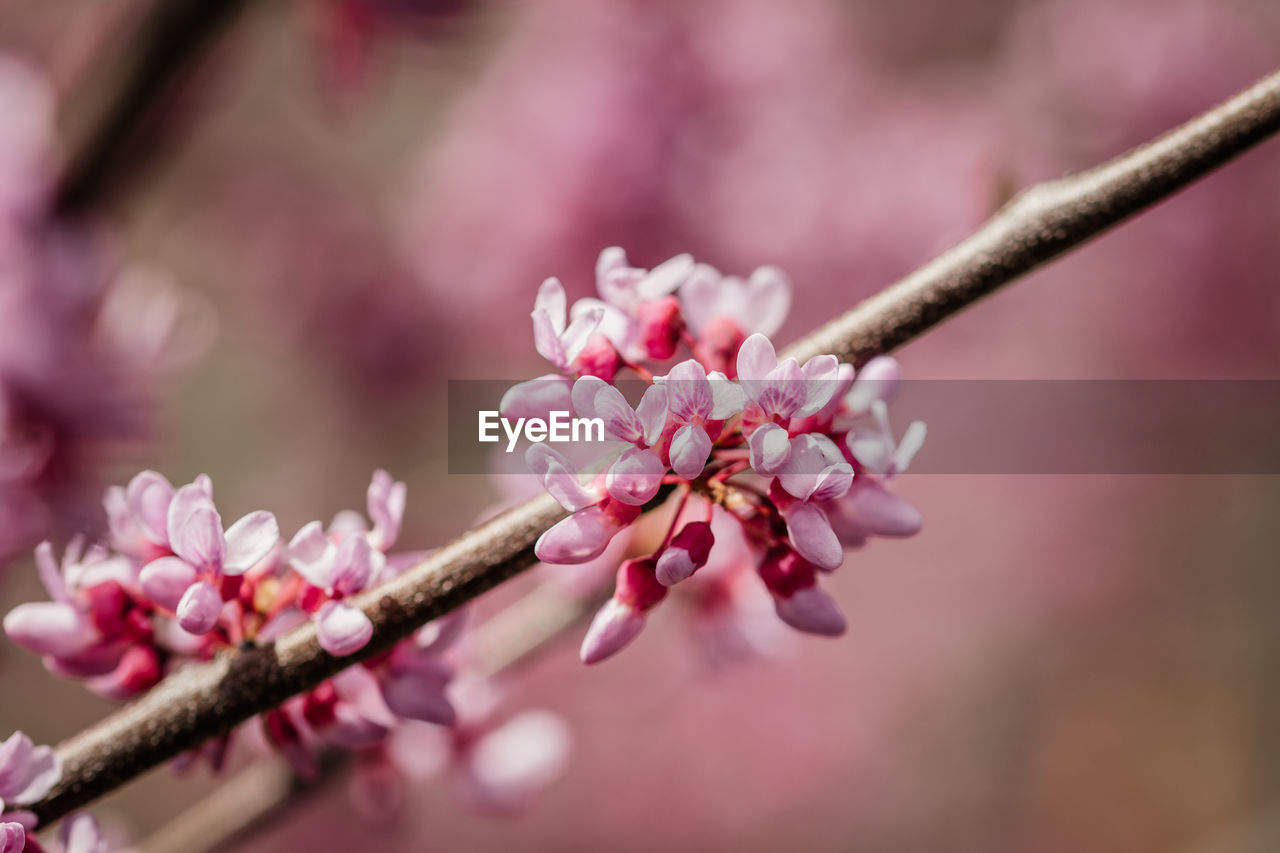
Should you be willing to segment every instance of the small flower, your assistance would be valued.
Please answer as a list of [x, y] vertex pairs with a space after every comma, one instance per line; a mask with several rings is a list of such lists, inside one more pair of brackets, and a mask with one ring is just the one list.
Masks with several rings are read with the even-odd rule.
[[[273, 514], [263, 511], [249, 513], [224, 531], [220, 517], [212, 499], [212, 487], [206, 476], [170, 494], [166, 491], [167, 482], [155, 474], [135, 490], [135, 499], [130, 501], [130, 511], [144, 534], [156, 545], [167, 545], [174, 555], [153, 560], [142, 569], [140, 577], [143, 592], [160, 606], [173, 611], [184, 630], [199, 635], [209, 633], [217, 624], [223, 605], [224, 579], [242, 575], [270, 553], [279, 540], [279, 530]], [[163, 543], [154, 541], [160, 536], [159, 519], [162, 508], [165, 521]]]
[[670, 440], [669, 453], [672, 470], [685, 479], [695, 479], [705, 467], [721, 422], [741, 411], [746, 401], [741, 388], [716, 370], [709, 373], [693, 358], [676, 365], [666, 376], [654, 379], [666, 387], [670, 419], [677, 427]]
[[566, 326], [567, 307], [565, 291], [557, 278], [547, 278], [539, 289], [532, 314], [536, 350], [560, 370], [570, 371], [592, 335], [604, 316], [604, 310], [590, 310], [580, 313]]
[[742, 345], [737, 357], [737, 375], [746, 396], [761, 409], [766, 419], [772, 419], [785, 424], [791, 417], [806, 417], [814, 414], [825, 406], [837, 390], [840, 372], [838, 360], [834, 356], [823, 355], [810, 358], [802, 368], [793, 357], [778, 362], [773, 345], [765, 335], [757, 333], [750, 336]]
[[656, 562], [652, 557], [627, 560], [619, 567], [614, 595], [597, 613], [582, 643], [580, 654], [583, 663], [592, 664], [597, 663], [618, 652], [638, 636], [645, 624], [646, 614], [666, 596], [667, 588], [659, 582], [655, 574]]
[[358, 534], [347, 536], [336, 546], [317, 521], [303, 526], [289, 544], [290, 564], [325, 600], [317, 605], [315, 612], [318, 639], [322, 648], [336, 656], [349, 655], [363, 647], [372, 636], [373, 626], [367, 614], [343, 600], [365, 588], [376, 578], [385, 564], [383, 555], [374, 549], [366, 535]]
[[774, 597], [777, 615], [787, 624], [800, 631], [827, 636], [840, 636], [847, 630], [847, 623], [836, 602], [818, 587], [815, 567], [793, 549], [780, 545], [768, 551], [759, 571], [766, 587]]
[[679, 295], [684, 316], [691, 330], [700, 335], [716, 320], [729, 320], [745, 334], [758, 333], [772, 337], [780, 328], [789, 310], [791, 299], [791, 286], [784, 273], [775, 267], [763, 266], [756, 269], [746, 281], [736, 276], [725, 276], [708, 264], [698, 264], [680, 289]]
[[776, 487], [770, 493], [787, 524], [788, 538], [802, 556], [824, 570], [837, 569], [843, 560], [843, 549], [821, 504], [836, 499], [848, 491], [854, 479], [854, 472], [832, 440], [823, 435], [809, 433], [790, 440], [787, 461], [777, 469]]
[[649, 271], [629, 266], [624, 251], [616, 246], [601, 251], [596, 268], [597, 289], [601, 299], [585, 298], [575, 303], [571, 313], [576, 318], [600, 313], [599, 331], [609, 340], [616, 351], [632, 361], [663, 360], [673, 354], [684, 327], [679, 301], [669, 295], [681, 286], [694, 268], [693, 258], [686, 254], [673, 257]]
[[335, 656], [350, 655], [364, 647], [372, 636], [373, 626], [367, 615], [345, 600], [381, 580], [387, 565], [385, 553], [398, 539], [405, 509], [406, 485], [396, 481], [386, 471], [378, 470], [374, 474], [367, 492], [367, 512], [374, 525], [370, 528], [359, 514], [350, 511], [339, 513], [326, 531], [317, 520], [303, 526], [288, 544], [288, 563], [308, 584], [300, 599], [301, 606], [313, 614], [320, 646]]
[[691, 576], [699, 569], [706, 565], [715, 541], [709, 522], [697, 521], [685, 525], [672, 539], [668, 546], [661, 551], [656, 564], [655, 573], [657, 580], [665, 586], [671, 586]]
[[39, 801], [58, 783], [62, 774], [62, 763], [52, 747], [34, 745], [30, 738], [22, 732], [15, 732], [6, 740], [0, 743], [0, 803], [27, 805]]
[[923, 421], [914, 421], [909, 425], [900, 442], [895, 442], [889, 421], [887, 407], [883, 399], [874, 399], [869, 407], [875, 422], [875, 427], [856, 428], [850, 431], [846, 440], [851, 455], [865, 470], [877, 475], [890, 478], [907, 471], [911, 461], [923, 445], [927, 430]]

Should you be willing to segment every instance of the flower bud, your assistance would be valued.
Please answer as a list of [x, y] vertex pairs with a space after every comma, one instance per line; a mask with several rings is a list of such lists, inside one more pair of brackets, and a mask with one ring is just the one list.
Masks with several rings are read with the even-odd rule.
[[655, 573], [658, 582], [668, 587], [687, 578], [707, 563], [714, 540], [710, 523], [699, 521], [687, 524], [675, 535], [668, 546], [658, 557]]

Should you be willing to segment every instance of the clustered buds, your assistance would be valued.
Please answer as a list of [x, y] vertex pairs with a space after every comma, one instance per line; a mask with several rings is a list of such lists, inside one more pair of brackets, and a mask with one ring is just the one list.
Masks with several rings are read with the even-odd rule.
[[[674, 504], [669, 531], [656, 551], [628, 559], [619, 567], [614, 596], [597, 614], [581, 647], [582, 661], [593, 664], [617, 652], [639, 635], [648, 614], [674, 588], [712, 561], [716, 550], [743, 549], [748, 557], [714, 573], [710, 609], [736, 599], [734, 575], [754, 571], [773, 600], [777, 617], [796, 630], [823, 635], [842, 635], [847, 625], [837, 603], [819, 587], [819, 577], [842, 566], [846, 549], [860, 547], [871, 536], [905, 537], [917, 533], [923, 523], [917, 510], [889, 490], [892, 479], [905, 471], [926, 437], [924, 423], [913, 422], [898, 441], [890, 428], [887, 405], [900, 387], [899, 364], [883, 355], [858, 370], [825, 354], [801, 364], [792, 358], [779, 360], [769, 336], [779, 328], [791, 301], [789, 285], [780, 271], [763, 266], [744, 282], [681, 254], [648, 271], [630, 267], [621, 248], [602, 252], [595, 272], [600, 299], [583, 299], [568, 308], [563, 288], [555, 278], [543, 282], [532, 314], [536, 347], [561, 372], [516, 385], [503, 397], [503, 415], [544, 417], [557, 408], [602, 421], [606, 439], [621, 448], [600, 470], [583, 470], [545, 443], [530, 446], [525, 460], [547, 490], [572, 514], [540, 537], [535, 553], [545, 563], [572, 564], [596, 561], [651, 501]], [[628, 370], [648, 385], [634, 408], [619, 387], [619, 377]], [[734, 521], [712, 532], [717, 514]], [[679, 360], [681, 344], [693, 357]]]
[[[207, 475], [177, 488], [159, 472], [143, 471], [124, 488], [111, 487], [104, 498], [110, 541], [88, 547], [76, 539], [58, 562], [50, 543], [40, 544], [35, 559], [50, 600], [19, 605], [3, 619], [10, 639], [43, 657], [48, 668], [61, 676], [81, 679], [96, 693], [124, 701], [145, 692], [178, 668], [248, 644], [270, 642], [310, 619], [322, 649], [336, 657], [350, 656], [369, 644], [374, 625], [352, 598], [411, 564], [420, 554], [389, 554], [400, 536], [407, 488], [384, 471], [375, 472], [367, 492], [367, 518], [353, 511], [340, 512], [327, 527], [316, 520], [305, 525], [285, 544], [273, 514], [255, 510], [225, 528]], [[452, 728], [460, 724], [448, 692], [459, 665], [450, 655], [463, 631], [466, 611], [453, 611], [388, 650], [354, 665], [316, 687], [257, 717], [237, 731], [285, 756], [302, 776], [315, 773], [318, 752], [332, 748], [365, 752], [387, 749], [397, 731], [420, 724]], [[178, 759], [181, 767], [203, 758], [216, 770], [222, 767], [232, 735], [225, 735]], [[18, 777], [5, 767], [6, 747], [0, 747], [0, 797], [25, 802], [7, 782]], [[16, 838], [22, 827], [18, 825], [0, 830]]]

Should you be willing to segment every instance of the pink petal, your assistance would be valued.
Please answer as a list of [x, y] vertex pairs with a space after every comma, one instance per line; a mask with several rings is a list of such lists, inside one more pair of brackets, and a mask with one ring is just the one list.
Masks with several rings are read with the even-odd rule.
[[373, 577], [374, 569], [374, 552], [366, 536], [359, 533], [346, 536], [339, 546], [334, 561], [332, 573], [332, 587], [339, 595], [351, 595], [365, 588]]
[[673, 436], [670, 448], [671, 467], [680, 476], [686, 479], [693, 479], [702, 473], [712, 448], [712, 443], [710, 438], [702, 427], [689, 424], [680, 428]]
[[513, 419], [537, 417], [546, 420], [552, 410], [566, 411], [571, 410], [570, 391], [573, 386], [572, 380], [560, 374], [549, 374], [512, 386], [502, 397], [499, 406], [501, 416]]
[[893, 469], [895, 474], [900, 474], [906, 472], [915, 456], [924, 444], [927, 433], [927, 428], [925, 422], [916, 420], [910, 424], [899, 442], [893, 458]]
[[801, 417], [808, 417], [823, 409], [839, 389], [840, 363], [833, 355], [821, 355], [808, 360], [802, 368], [805, 388], [805, 402], [795, 415]]
[[715, 420], [726, 420], [744, 409], [747, 401], [746, 394], [740, 385], [728, 379], [725, 374], [719, 371], [711, 371], [707, 376], [713, 399], [713, 406], [710, 417]]
[[896, 395], [901, 381], [901, 368], [896, 360], [888, 356], [878, 356], [870, 361], [858, 372], [845, 401], [852, 413], [861, 414], [870, 411], [873, 402], [877, 400], [889, 401]]
[[892, 493], [869, 477], [857, 476], [848, 493], [830, 505], [833, 521], [839, 533], [853, 537], [871, 535], [890, 537], [908, 537], [916, 534], [922, 529], [923, 519], [919, 510], [902, 498]]
[[688, 523], [675, 535], [667, 548], [659, 555], [655, 569], [656, 578], [663, 586], [671, 586], [678, 582], [687, 578], [707, 563], [714, 541], [711, 525], [701, 521]]
[[594, 332], [600, 327], [605, 315], [604, 309], [592, 309], [581, 313], [576, 314], [561, 337], [566, 365], [571, 365], [583, 350]]
[[753, 272], [746, 286], [739, 312], [739, 318], [744, 329], [772, 336], [781, 326], [789, 310], [791, 301], [791, 286], [784, 273], [776, 267], [762, 265]]
[[166, 542], [172, 547], [192, 511], [200, 507], [215, 508], [203, 482], [198, 481], [179, 488], [170, 503], [166, 516]]
[[171, 546], [176, 554], [199, 569], [220, 571], [226, 554], [227, 543], [223, 531], [220, 516], [210, 503], [192, 508], [171, 540]]
[[273, 514], [265, 511], [256, 511], [245, 516], [236, 522], [225, 533], [226, 552], [222, 568], [223, 574], [230, 575], [242, 574], [268, 555], [279, 541], [279, 527]]
[[189, 587], [182, 597], [176, 609], [178, 621], [182, 628], [189, 633], [199, 635], [206, 634], [215, 627], [222, 609], [223, 601], [217, 589], [207, 581], [201, 581]]
[[746, 339], [740, 348], [737, 357], [737, 374], [749, 396], [754, 397], [750, 382], [764, 379], [778, 364], [775, 350], [769, 338], [762, 334], [756, 332]]
[[809, 499], [815, 501], [827, 501], [835, 499], [847, 492], [853, 480], [854, 474], [852, 466], [847, 463], [840, 462], [825, 469], [818, 475]]
[[468, 760], [469, 769], [479, 793], [487, 803], [505, 808], [518, 808], [562, 773], [570, 750], [570, 733], [567, 725], [559, 716], [547, 711], [524, 711], [481, 738], [474, 746]]
[[679, 297], [681, 301], [682, 313], [690, 327], [698, 334], [716, 316], [721, 285], [721, 274], [715, 268], [705, 264], [697, 264], [680, 289]]
[[24, 732], [16, 731], [7, 739], [0, 743], [0, 797], [12, 799], [25, 784], [27, 766], [31, 760], [35, 747], [30, 738]]
[[551, 318], [545, 311], [535, 311], [532, 315], [535, 347], [538, 353], [547, 359], [550, 363], [563, 370], [568, 369], [570, 361], [556, 329]]
[[0, 853], [21, 853], [25, 849], [26, 833], [22, 825], [16, 822], [0, 821]]
[[51, 543], [44, 541], [39, 544], [35, 550], [35, 559], [41, 581], [46, 590], [54, 601], [65, 602], [69, 601], [70, 597], [62, 570], [55, 556]]
[[666, 470], [657, 454], [649, 450], [630, 448], [621, 455], [609, 469], [606, 479], [606, 488], [611, 496], [622, 503], [637, 506], [645, 504], [657, 494]]
[[803, 406], [807, 395], [807, 384], [802, 370], [794, 358], [788, 358], [783, 361], [768, 374], [765, 379], [744, 384], [754, 388], [753, 398], [768, 416], [779, 415], [787, 419], [798, 413]]
[[332, 569], [336, 549], [319, 521], [308, 522], [295, 535], [288, 545], [290, 565], [311, 584], [320, 588], [325, 589], [332, 587]]
[[622, 441], [633, 442], [643, 440], [645, 431], [643, 423], [617, 388], [604, 383], [596, 392], [592, 404], [594, 416], [603, 419], [605, 432]]
[[596, 614], [583, 641], [580, 651], [580, 658], [584, 664], [595, 664], [618, 652], [637, 637], [645, 625], [645, 616], [636, 610], [611, 598]]
[[789, 460], [791, 451], [790, 438], [786, 429], [774, 423], [765, 423], [756, 429], [749, 438], [750, 462], [752, 469], [764, 476], [775, 476]]
[[646, 445], [652, 446], [657, 443], [665, 426], [668, 412], [668, 401], [667, 390], [661, 385], [655, 384], [648, 387], [644, 393], [636, 411], [637, 416], [643, 426], [644, 441]]
[[799, 631], [825, 636], [841, 636], [847, 631], [847, 622], [837, 603], [816, 585], [795, 591], [790, 597], [775, 597], [775, 609], [782, 621]]
[[352, 654], [365, 646], [373, 635], [373, 625], [364, 612], [344, 602], [331, 601], [325, 603], [316, 614], [315, 618], [319, 643], [324, 650], [335, 657], [342, 657]]
[[827, 570], [833, 570], [839, 567], [843, 561], [843, 549], [825, 513], [815, 505], [801, 502], [795, 505], [786, 515], [788, 536], [798, 553], [819, 568]]
[[196, 569], [178, 557], [162, 557], [147, 564], [141, 571], [139, 578], [143, 593], [153, 602], [161, 607], [175, 612], [186, 590], [198, 579]]
[[161, 545], [168, 545], [167, 521], [169, 507], [175, 495], [175, 489], [164, 476], [154, 471], [147, 470], [140, 473], [131, 480], [127, 487], [126, 496], [130, 513], [144, 536], [153, 543]]
[[438, 660], [421, 661], [413, 667], [392, 669], [382, 680], [381, 687], [383, 697], [389, 709], [397, 716], [445, 726], [452, 726], [456, 720], [456, 713], [445, 692], [453, 671], [445, 662]]
[[573, 465], [561, 454], [545, 444], [532, 444], [525, 453], [525, 460], [532, 473], [538, 476], [544, 487], [561, 505], [571, 512], [582, 510], [599, 502], [600, 496], [580, 483]]
[[64, 820], [59, 831], [59, 838], [63, 846], [63, 853], [107, 853], [107, 844], [95, 819], [88, 813], [83, 812], [73, 814]]
[[572, 382], [571, 390], [571, 398], [572, 410], [580, 417], [596, 417], [596, 395], [605, 388], [610, 387], [608, 383], [596, 376], [590, 375], [585, 375]]
[[834, 464], [844, 464], [844, 458], [834, 443], [824, 435], [808, 433], [792, 439], [790, 457], [777, 475], [780, 486], [789, 494], [802, 500], [808, 499], [820, 484], [820, 477]]
[[5, 616], [3, 624], [6, 633], [11, 640], [36, 654], [70, 658], [85, 653], [98, 639], [98, 635], [87, 618], [70, 605], [58, 602], [35, 602], [18, 605]]
[[599, 506], [593, 506], [579, 511], [564, 519], [542, 534], [535, 546], [535, 553], [540, 561], [555, 564], [575, 564], [587, 562], [601, 555], [619, 528], [611, 522]]
[[535, 299], [534, 314], [544, 314], [547, 319], [550, 331], [557, 339], [565, 329], [567, 314], [567, 301], [564, 288], [556, 277], [549, 277], [541, 284]]
[[636, 284], [636, 294], [640, 300], [649, 301], [658, 299], [675, 291], [687, 279], [694, 269], [694, 261], [690, 254], [681, 254], [671, 258], [655, 267]]
[[714, 397], [704, 369], [695, 359], [689, 359], [674, 366], [665, 378], [664, 384], [667, 394], [668, 410], [678, 418], [689, 420], [697, 418], [706, 419], [710, 417], [714, 407]]
[[62, 778], [62, 762], [51, 746], [34, 746], [23, 763], [18, 785], [16, 790], [6, 788], [3, 792], [9, 801], [21, 805], [27, 805], [42, 799]]

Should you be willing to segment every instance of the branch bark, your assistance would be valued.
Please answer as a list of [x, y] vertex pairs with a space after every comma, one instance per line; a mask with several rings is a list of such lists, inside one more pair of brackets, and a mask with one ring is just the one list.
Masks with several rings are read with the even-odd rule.
[[[55, 820], [184, 751], [315, 685], [358, 661], [382, 652], [427, 622], [467, 602], [533, 564], [536, 537], [566, 514], [549, 496], [543, 496], [515, 508], [474, 529], [386, 585], [366, 592], [357, 601], [374, 622], [373, 640], [355, 656], [334, 659], [319, 648], [313, 626], [307, 625], [271, 646], [248, 650], [177, 672], [150, 693], [57, 747], [65, 768], [62, 782], [33, 809], [43, 824]], [[802, 359], [827, 352], [858, 363], [900, 345], [1005, 284], [1180, 189], [1280, 130], [1280, 76], [1279, 72], [1170, 133], [1091, 171], [1034, 187], [1013, 200], [973, 236], [914, 273], [789, 348], [786, 353]]]

